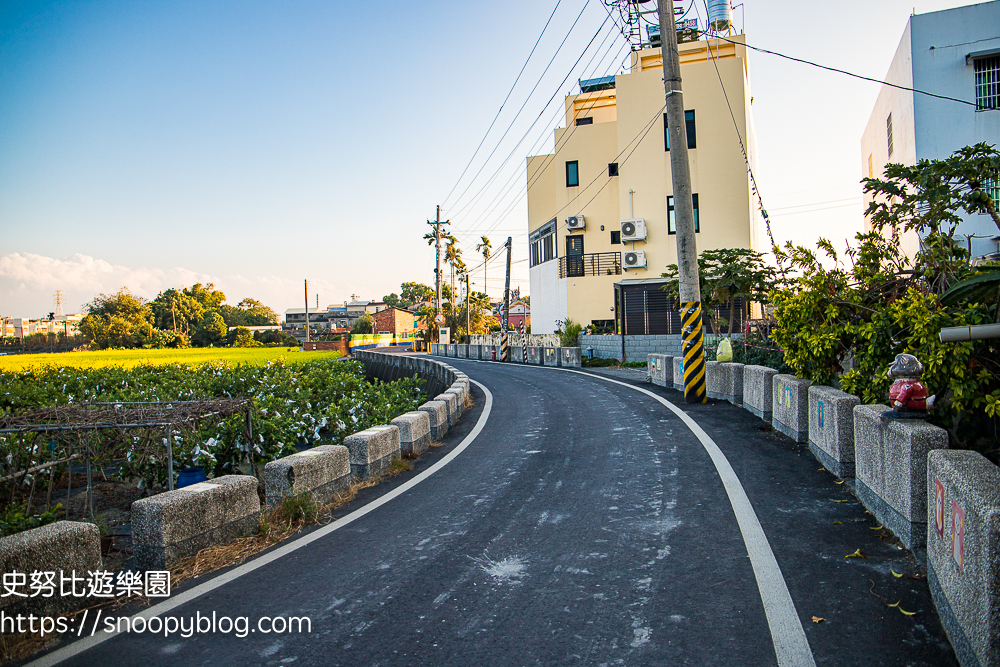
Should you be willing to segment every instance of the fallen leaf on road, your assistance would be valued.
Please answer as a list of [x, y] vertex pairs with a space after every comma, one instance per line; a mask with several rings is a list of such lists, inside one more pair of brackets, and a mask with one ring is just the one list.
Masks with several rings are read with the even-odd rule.
[[844, 481], [836, 481], [833, 483], [840, 485], [844, 484]]
[[854, 553], [844, 556], [847, 558], [867, 558], [867, 556], [862, 552], [860, 548], [858, 548]]
[[880, 530], [884, 529], [884, 525], [880, 525], [875, 527], [870, 527], [871, 530]]
[[903, 575], [899, 573], [897, 573], [893, 570], [891, 569], [890, 571], [893, 576], [897, 578], [901, 578]]
[[821, 467], [816, 470], [820, 471], [825, 471], [825, 468]]
[[916, 612], [909, 612], [901, 608], [899, 608], [900, 612], [908, 616], [912, 616], [916, 614]]
[[837, 525], [842, 525], [842, 522], [838, 520], [836, 520], [832, 522], [834, 523], [832, 524]]
[[826, 621], [826, 619], [821, 617], [816, 616], [812, 616], [812, 621], [817, 624], [821, 622]]
[[848, 500], [844, 499], [846, 500], [835, 500], [832, 502], [837, 503], [846, 503], [850, 501]]
[[900, 603], [898, 600], [897, 603], [891, 604], [887, 604], [887, 607], [891, 607], [890, 608], [894, 607], [898, 607]]

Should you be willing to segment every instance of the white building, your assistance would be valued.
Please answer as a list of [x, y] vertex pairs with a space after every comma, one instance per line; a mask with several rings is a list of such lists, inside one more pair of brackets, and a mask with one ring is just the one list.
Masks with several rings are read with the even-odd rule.
[[[977, 103], [973, 106], [883, 85], [861, 141], [862, 173], [864, 177], [881, 177], [887, 163], [915, 164], [920, 159], [945, 159], [960, 148], [982, 142], [1000, 145], [1000, 0], [910, 16], [885, 80], [892, 84]], [[955, 236], [964, 239], [975, 257], [997, 252], [1000, 231], [988, 214], [965, 216]], [[919, 250], [919, 238], [912, 234], [902, 242], [904, 251], [912, 257]], [[1000, 202], [1000, 193], [994, 180], [991, 195]], [[870, 195], [865, 195], [865, 207], [871, 201]]]

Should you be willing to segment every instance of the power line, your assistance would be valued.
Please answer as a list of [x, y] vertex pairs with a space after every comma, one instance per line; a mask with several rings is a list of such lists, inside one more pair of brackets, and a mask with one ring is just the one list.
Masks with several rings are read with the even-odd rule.
[[[522, 173], [519, 168], [501, 187], [501, 191], [493, 199], [484, 211], [472, 222], [468, 232], [463, 231], [459, 233], [467, 233], [474, 232], [482, 228], [479, 224], [483, 217], [493, 210], [493, 206], [494, 202], [501, 200], [508, 195], [513, 185], [517, 181], [513, 180]], [[526, 189], [533, 185], [541, 176], [544, 172], [555, 159], [555, 156], [565, 147], [578, 127], [574, 125], [563, 135], [561, 142], [557, 141], [554, 152], [545, 158], [546, 160], [541, 169], [538, 170], [532, 179], [525, 179], [531, 181], [526, 187]], [[583, 114], [589, 112], [597, 103], [600, 99], [596, 98], [583, 110]], [[546, 125], [546, 130], [535, 143], [535, 147], [542, 141], [550, 130], [549, 131]], [[566, 113], [564, 107], [559, 107], [556, 112], [556, 116]], [[514, 149], [503, 164], [504, 166], [517, 149], [516, 145]], [[611, 45], [602, 58], [607, 56], [614, 44]], [[495, 231], [495, 229], [491, 228], [484, 233], [489, 233]], [[617, 70], [618, 60], [617, 62], [612, 63]], [[484, 187], [484, 192], [488, 184]], [[619, 52], [622, 47], [619, 47]], [[499, 222], [494, 225], [495, 227]], [[503, 165], [501, 165], [502, 170]]]
[[[952, 97], [929, 92], [923, 90], [892, 83], [882, 80], [857, 74], [844, 70], [824, 65], [811, 61], [787, 55], [774, 51], [750, 45], [743, 42], [738, 42], [719, 35], [712, 35], [716, 38], [733, 44], [742, 45], [752, 50], [776, 56], [793, 61], [867, 81], [878, 83], [898, 89], [921, 94], [936, 98], [960, 103], [975, 107], [977, 103]], [[709, 34], [705, 31], [699, 31], [700, 34]]]
[[[537, 117], [535, 122], [513, 148], [500, 165], [481, 188], [477, 192], [472, 198], [467, 205], [469, 207], [473, 206], [484, 194], [489, 187], [500, 174], [521, 145], [531, 132], [537, 122]], [[584, 67], [584, 71], [588, 68], [612, 32], [605, 36], [601, 44], [595, 51], [587, 65]], [[543, 131], [539, 138], [534, 142], [532, 150], [543, 140], [548, 132], [548, 122], [543, 129]], [[539, 118], [551, 104], [556, 95], [552, 95], [539, 114]], [[550, 123], [555, 121], [561, 113], [565, 113], [565, 109], [557, 106], [555, 115]], [[571, 69], [556, 91], [557, 94], [573, 70]], [[472, 224], [471, 229], [476, 229], [476, 225], [482, 217], [482, 213]], [[501, 187], [501, 191], [509, 185], [511, 178]], [[608, 53], [613, 45], [603, 54], [602, 59], [606, 57]], [[589, 43], [587, 48], [581, 56], [584, 55], [591, 45]], [[495, 196], [489, 207], [497, 200]], [[579, 60], [574, 64], [573, 69], [575, 68]]]
[[545, 25], [529, 54], [510, 89], [485, 134], [455, 184], [449, 192], [444, 201], [448, 199], [460, 183], [489, 134], [517, 84], [526, 67], [547, 29], [556, 11], [561, 3], [561, 0], [557, 0], [556, 4]]
[[[561, 143], [557, 141], [553, 153], [545, 156], [545, 161], [541, 168], [535, 173], [532, 179], [527, 179], [519, 196], [506, 206], [505, 210], [490, 229], [485, 230], [485, 234], [492, 233], [498, 225], [502, 223], [513, 207], [524, 197], [531, 186], [541, 178], [544, 173], [555, 161], [556, 156], [568, 143], [570, 139], [577, 129], [575, 124], [563, 135]], [[505, 185], [506, 190], [499, 196], [500, 200], [507, 195], [512, 187], [510, 178]], [[472, 224], [471, 230], [478, 230], [483, 228], [477, 226], [485, 213], [483, 213]], [[591, 110], [600, 99], [596, 97], [584, 111], [585, 113]], [[615, 70], [622, 61], [617, 61], [613, 63]], [[557, 113], [565, 113], [564, 109], [560, 108]], [[609, 66], [605, 71], [611, 71]], [[521, 173], [519, 169], [515, 176]], [[610, 46], [605, 55], [610, 51]], [[492, 201], [496, 201], [497, 197]]]
[[[466, 186], [462, 193], [456, 198], [456, 203], [461, 200], [464, 195], [475, 181], [504, 139], [521, 113], [549, 69], [565, 44], [588, 5], [585, 4], [576, 18], [554, 54], [526, 98], [521, 107], [512, 119], [510, 123], [487, 158], [480, 167], [476, 174]], [[594, 37], [602, 30], [606, 20], [601, 25]]]

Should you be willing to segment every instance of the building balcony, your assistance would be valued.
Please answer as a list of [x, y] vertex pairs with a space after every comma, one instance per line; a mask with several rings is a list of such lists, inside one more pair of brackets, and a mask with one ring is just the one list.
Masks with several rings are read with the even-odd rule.
[[570, 255], [559, 257], [559, 278], [591, 276], [609, 276], [622, 274], [622, 258], [620, 252], [608, 252], [604, 253], [598, 253], [575, 255]]

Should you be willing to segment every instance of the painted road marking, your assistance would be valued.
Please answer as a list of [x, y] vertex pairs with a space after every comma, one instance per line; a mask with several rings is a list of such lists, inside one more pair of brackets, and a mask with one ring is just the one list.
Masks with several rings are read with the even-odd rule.
[[[429, 468], [390, 492], [332, 523], [254, 560], [165, 601], [134, 615], [131, 619], [140, 618], [147, 620], [167, 612], [181, 605], [196, 599], [238, 578], [304, 547], [351, 523], [406, 492], [443, 468], [460, 454], [473, 442], [483, 429], [489, 417], [493, 402], [492, 394], [485, 386], [473, 380], [472, 382], [483, 390], [486, 400], [482, 414], [473, 429], [458, 446]], [[45, 667], [58, 664], [74, 657], [116, 636], [118, 632], [102, 634], [85, 638], [27, 664], [32, 667]]]
[[620, 385], [645, 394], [662, 404], [678, 416], [699, 440], [711, 459], [724, 485], [748, 551], [768, 623], [779, 667], [815, 667], [814, 658], [796, 609], [772, 550], [748, 497], [729, 461], [714, 441], [693, 418], [668, 400], [646, 389], [606, 377], [570, 369], [533, 366], [540, 370], [556, 370], [578, 374]]

